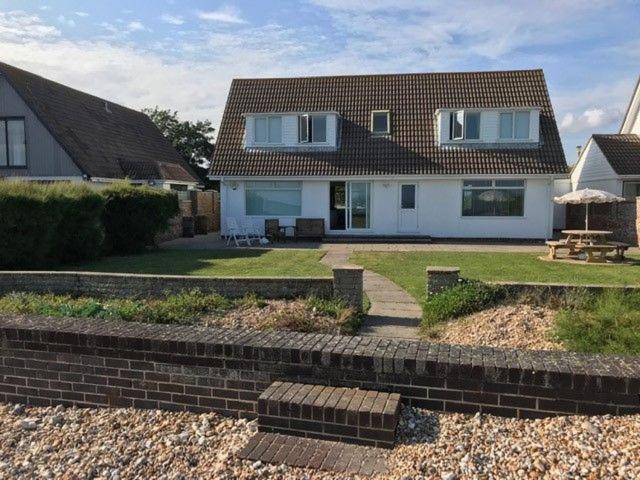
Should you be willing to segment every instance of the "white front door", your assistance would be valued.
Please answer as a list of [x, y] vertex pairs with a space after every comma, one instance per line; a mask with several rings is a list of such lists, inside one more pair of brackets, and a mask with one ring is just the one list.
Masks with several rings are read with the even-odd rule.
[[417, 197], [417, 189], [418, 187], [416, 183], [401, 183], [399, 190], [399, 223], [398, 228], [399, 232], [408, 233], [414, 233], [418, 231]]

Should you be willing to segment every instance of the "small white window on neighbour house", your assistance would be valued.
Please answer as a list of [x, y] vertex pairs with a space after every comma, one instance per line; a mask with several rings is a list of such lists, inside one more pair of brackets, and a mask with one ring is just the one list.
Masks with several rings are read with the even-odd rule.
[[530, 139], [530, 111], [516, 111], [514, 112], [504, 112], [500, 113], [500, 119], [499, 126], [500, 124], [499, 139]]
[[259, 117], [255, 117], [254, 122], [254, 141], [258, 144], [277, 144], [282, 143], [282, 120], [281, 116], [261, 116]]
[[317, 115], [305, 114], [303, 115], [299, 115], [298, 120], [298, 139], [299, 143], [327, 143], [327, 115]]
[[470, 112], [462, 110], [458, 110], [450, 113], [450, 140], [478, 140], [480, 137], [480, 112]]
[[390, 134], [390, 113], [387, 109], [387, 111], [373, 111], [371, 115], [371, 129], [372, 133], [377, 134]]

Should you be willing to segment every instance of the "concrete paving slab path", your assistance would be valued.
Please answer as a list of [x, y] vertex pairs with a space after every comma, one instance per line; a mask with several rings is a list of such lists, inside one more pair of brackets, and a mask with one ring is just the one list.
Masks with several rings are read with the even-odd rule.
[[[406, 291], [390, 280], [383, 276], [365, 269], [363, 277], [363, 286], [364, 292], [370, 300], [371, 306], [358, 333], [361, 335], [400, 338], [418, 338], [418, 328], [422, 313], [421, 307]], [[327, 245], [327, 253], [320, 262], [332, 267], [348, 264], [351, 250], [348, 245], [336, 245]]]

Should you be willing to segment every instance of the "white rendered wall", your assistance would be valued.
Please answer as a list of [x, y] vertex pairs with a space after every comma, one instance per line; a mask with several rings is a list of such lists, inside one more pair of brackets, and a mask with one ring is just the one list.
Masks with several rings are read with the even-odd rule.
[[[436, 237], [467, 238], [547, 238], [551, 236], [554, 219], [552, 198], [555, 191], [552, 179], [526, 179], [524, 217], [462, 217], [462, 179], [413, 180], [417, 184], [418, 234]], [[359, 235], [400, 235], [398, 221], [399, 185], [405, 181], [371, 179], [371, 229], [363, 230], [329, 232], [329, 180], [303, 180], [301, 218], [324, 218], [327, 233]], [[222, 233], [226, 233], [226, 218], [232, 216], [238, 218], [245, 218], [245, 200], [244, 181], [231, 182], [223, 181], [221, 187]], [[296, 217], [279, 217], [281, 225], [293, 225]], [[263, 226], [265, 217], [251, 217], [257, 223]], [[230, 187], [235, 184], [235, 190]]]

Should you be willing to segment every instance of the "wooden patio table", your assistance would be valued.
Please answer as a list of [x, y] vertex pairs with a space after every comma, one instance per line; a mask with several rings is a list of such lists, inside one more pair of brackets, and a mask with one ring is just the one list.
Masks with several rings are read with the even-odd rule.
[[607, 244], [607, 237], [612, 235], [613, 231], [595, 230], [563, 230], [560, 232], [566, 235], [565, 244], [575, 244], [577, 245], [582, 244], [586, 245], [603, 244]]

